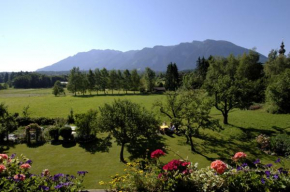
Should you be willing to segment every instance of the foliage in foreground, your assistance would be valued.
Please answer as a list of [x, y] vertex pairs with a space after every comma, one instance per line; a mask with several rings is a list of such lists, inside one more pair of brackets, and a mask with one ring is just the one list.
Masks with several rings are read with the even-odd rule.
[[[227, 164], [220, 160], [213, 161], [209, 167], [198, 169], [196, 164], [183, 160], [175, 159], [166, 164], [162, 164], [159, 160], [159, 157], [166, 154], [161, 150], [157, 150], [151, 153], [152, 160], [149, 162], [136, 162], [127, 164], [128, 168], [124, 170], [126, 174], [122, 175], [116, 174], [109, 183], [111, 191], [236, 191], [264, 191], [290, 191], [290, 184], [289, 171], [281, 167], [281, 160], [279, 159], [275, 161], [275, 165], [271, 164], [263, 165], [259, 159], [254, 162], [247, 161], [247, 156], [245, 153], [241, 152], [236, 153], [232, 159], [234, 163], [231, 165]], [[105, 184], [102, 180], [99, 184]]]
[[82, 183], [85, 175], [88, 171], [77, 171], [80, 177], [78, 178], [72, 175], [67, 175], [60, 173], [55, 175], [51, 175], [48, 169], [44, 169], [42, 173], [38, 175], [32, 174], [29, 171], [32, 165], [32, 160], [29, 159], [21, 155], [20, 158], [14, 156], [16, 155], [14, 154], [9, 157], [5, 154], [0, 154], [0, 186], [1, 192], [11, 191], [15, 192], [38, 191], [79, 191], [83, 189]]

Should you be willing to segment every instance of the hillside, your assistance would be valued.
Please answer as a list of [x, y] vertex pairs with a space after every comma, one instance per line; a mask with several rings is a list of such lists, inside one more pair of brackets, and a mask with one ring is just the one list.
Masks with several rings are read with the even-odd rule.
[[[196, 67], [196, 60], [200, 57], [209, 57], [210, 55], [227, 57], [230, 54], [237, 56], [249, 51], [249, 49], [244, 48], [227, 41], [206, 40], [204, 41], [195, 41], [188, 43], [182, 43], [172, 46], [155, 46], [152, 48], [143, 48], [142, 50], [138, 50], [123, 52], [115, 50], [93, 50], [86, 52], [81, 52], [60, 61], [51, 65], [37, 70], [38, 71], [68, 71], [74, 67], [78, 67], [82, 70], [85, 70], [98, 68], [117, 69], [133, 69], [144, 70], [147, 66], [156, 71], [165, 71], [167, 66], [171, 62], [175, 62], [180, 70], [193, 69]], [[264, 63], [267, 59], [265, 56], [260, 54], [260, 62]]]

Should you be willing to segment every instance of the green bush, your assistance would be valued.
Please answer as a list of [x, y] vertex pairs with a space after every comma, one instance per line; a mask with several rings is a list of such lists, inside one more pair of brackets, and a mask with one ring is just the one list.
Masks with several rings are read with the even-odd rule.
[[54, 141], [58, 141], [59, 135], [59, 128], [57, 127], [51, 127], [49, 130], [49, 134], [51, 138], [53, 138]]
[[289, 136], [286, 134], [278, 134], [278, 135], [272, 138], [271, 139], [271, 148], [276, 154], [286, 156], [290, 156], [290, 136]]
[[66, 126], [59, 129], [59, 135], [62, 136], [65, 141], [67, 141], [71, 138], [72, 132], [72, 131], [71, 127]]

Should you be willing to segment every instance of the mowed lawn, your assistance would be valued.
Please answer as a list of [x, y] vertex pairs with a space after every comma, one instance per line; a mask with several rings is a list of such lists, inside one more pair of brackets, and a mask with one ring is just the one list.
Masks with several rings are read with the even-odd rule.
[[[163, 135], [159, 137], [153, 138], [158, 145], [154, 143], [150, 150], [164, 146], [168, 148], [166, 156], [161, 158], [162, 162], [167, 162], [172, 159], [179, 159], [179, 155], [193, 162], [198, 162], [199, 167], [209, 166], [211, 161], [217, 159], [221, 159], [228, 162], [235, 152], [242, 151], [248, 154], [248, 158], [252, 161], [257, 158], [261, 159], [263, 163], [270, 163], [277, 159], [275, 156], [267, 155], [259, 150], [255, 141], [255, 137], [261, 133], [268, 135], [274, 135], [278, 133], [286, 132], [290, 133], [290, 115], [277, 115], [269, 114], [263, 109], [252, 111], [234, 109], [229, 115], [229, 121], [230, 125], [223, 126], [223, 130], [219, 132], [215, 132], [207, 130], [201, 130], [200, 136], [193, 138], [196, 151], [192, 154], [184, 136], [172, 135], [174, 136]], [[86, 175], [84, 184], [87, 189], [98, 188], [103, 188], [103, 186], [99, 186], [98, 181], [109, 181], [110, 176], [122, 173], [126, 165], [119, 162], [120, 147], [116, 145], [113, 139], [109, 143], [102, 142], [101, 138], [105, 138], [106, 134], [98, 134], [99, 141], [90, 145], [85, 146], [77, 144], [70, 146], [60, 144], [54, 145], [49, 143], [36, 147], [29, 147], [25, 144], [21, 144], [4, 148], [4, 153], [11, 153], [23, 154], [33, 160], [32, 172], [36, 174], [47, 168], [54, 174], [59, 173], [66, 173], [75, 175], [77, 171], [85, 170], [90, 172]], [[44, 116], [47, 117], [67, 117], [71, 108], [73, 109], [75, 114], [84, 112], [90, 109], [96, 109], [104, 103], [111, 102], [115, 99], [121, 99], [126, 98], [138, 103], [150, 110], [155, 100], [166, 98], [162, 95], [118, 95], [74, 97], [69, 94], [64, 97], [54, 97], [49, 89], [23, 90], [12, 90], [0, 91], [0, 102], [5, 102], [8, 106], [9, 112], [17, 112], [21, 114], [23, 107], [29, 105], [29, 111], [32, 117]], [[125, 157], [129, 162], [132, 156], [138, 153], [138, 148], [134, 151], [130, 146], [125, 152]], [[211, 112], [212, 117], [222, 120], [221, 113], [213, 108]], [[285, 166], [290, 168], [290, 161], [286, 159], [282, 158]], [[161, 122], [167, 118], [158, 116]], [[139, 145], [144, 149], [146, 146]]]

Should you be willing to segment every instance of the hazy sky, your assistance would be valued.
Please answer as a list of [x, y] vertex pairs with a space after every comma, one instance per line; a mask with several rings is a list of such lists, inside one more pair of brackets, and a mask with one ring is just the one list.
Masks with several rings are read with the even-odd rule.
[[247, 48], [257, 47], [257, 51], [267, 56], [271, 49], [278, 49], [283, 38], [287, 54], [290, 50], [290, 0], [284, 0], [18, 0], [0, 0], [0, 71], [32, 71], [54, 63], [80, 52], [84, 52], [94, 49], [113, 49], [123, 51], [140, 49], [157, 45], [174, 45], [183, 42], [190, 42], [194, 40], [202, 41], [207, 39], [226, 40]]

